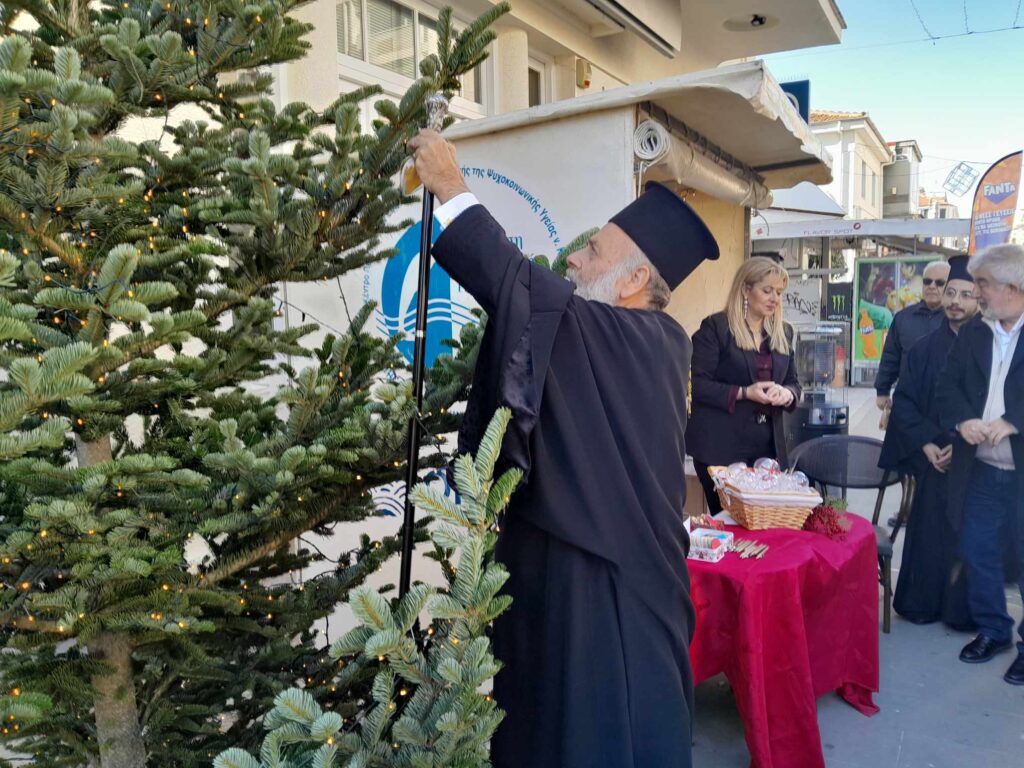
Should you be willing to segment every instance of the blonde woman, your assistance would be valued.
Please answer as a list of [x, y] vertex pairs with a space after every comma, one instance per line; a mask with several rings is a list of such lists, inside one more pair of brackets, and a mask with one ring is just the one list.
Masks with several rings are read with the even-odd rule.
[[800, 392], [792, 349], [792, 329], [783, 320], [783, 295], [788, 285], [788, 276], [784, 268], [769, 258], [753, 257], [745, 262], [738, 271], [730, 289], [725, 310], [705, 318], [692, 340], [692, 412], [686, 435], [687, 452], [691, 455], [711, 512], [719, 512], [721, 507], [708, 472], [708, 467], [742, 461], [749, 463], [761, 457], [774, 457], [785, 466], [786, 461], [782, 419], [783, 410], [793, 410], [799, 399]]

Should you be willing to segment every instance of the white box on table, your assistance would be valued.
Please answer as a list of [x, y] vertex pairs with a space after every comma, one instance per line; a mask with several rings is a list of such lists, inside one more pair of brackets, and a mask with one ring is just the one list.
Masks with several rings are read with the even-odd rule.
[[717, 562], [723, 558], [727, 552], [731, 550], [734, 538], [733, 533], [707, 528], [699, 528], [690, 532], [690, 547], [688, 558], [708, 562]]

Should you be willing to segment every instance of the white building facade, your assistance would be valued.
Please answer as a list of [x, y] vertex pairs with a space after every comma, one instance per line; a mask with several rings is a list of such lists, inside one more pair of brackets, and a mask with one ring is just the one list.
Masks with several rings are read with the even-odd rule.
[[[494, 28], [498, 35], [488, 60], [464, 82], [462, 92], [451, 107], [457, 117], [470, 118], [499, 114], [620, 86], [710, 68], [723, 62], [778, 51], [838, 43], [845, 23], [833, 0], [765, 0], [753, 14], [746, 3], [735, 0], [693, 4], [674, 0], [518, 0]], [[311, 51], [304, 60], [275, 67], [277, 99], [282, 103], [302, 101], [321, 108], [340, 94], [371, 83], [382, 86], [386, 95], [397, 99], [418, 75], [418, 64], [436, 45], [436, 20], [441, 7], [451, 5], [455, 20], [463, 26], [497, 3], [490, 0], [317, 0], [295, 12], [297, 17], [312, 24]]]
[[812, 111], [810, 117], [812, 131], [833, 158], [833, 182], [823, 188], [846, 212], [850, 219], [878, 219], [883, 217], [883, 187], [884, 168], [892, 161], [892, 154], [881, 134], [866, 112]]

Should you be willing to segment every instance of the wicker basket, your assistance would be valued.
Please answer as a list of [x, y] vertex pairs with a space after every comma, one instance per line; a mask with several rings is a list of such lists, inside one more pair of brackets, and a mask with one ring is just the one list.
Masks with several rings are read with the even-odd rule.
[[724, 467], [709, 467], [709, 473], [715, 480], [717, 493], [724, 510], [741, 526], [750, 530], [760, 530], [774, 528], [801, 529], [816, 505], [822, 502], [817, 494], [808, 494], [807, 502], [799, 505], [776, 505], [754, 504], [742, 498], [742, 491], [731, 484], [719, 481], [715, 473]]

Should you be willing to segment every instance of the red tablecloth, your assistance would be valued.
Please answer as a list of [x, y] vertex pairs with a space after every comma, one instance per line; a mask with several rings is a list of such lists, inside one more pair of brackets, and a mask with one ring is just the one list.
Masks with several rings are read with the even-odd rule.
[[743, 723], [753, 768], [821, 768], [825, 766], [817, 720], [816, 697], [834, 689], [862, 714], [871, 715], [879, 711], [871, 699], [879, 684], [879, 644], [877, 558], [874, 528], [864, 519], [850, 515], [852, 526], [845, 541], [833, 541], [821, 534], [787, 530], [752, 531], [730, 527], [736, 538], [759, 540], [771, 546], [762, 559], [742, 559], [731, 553], [715, 564], [688, 560], [697, 625], [690, 652], [696, 683], [724, 672], [732, 686]]

